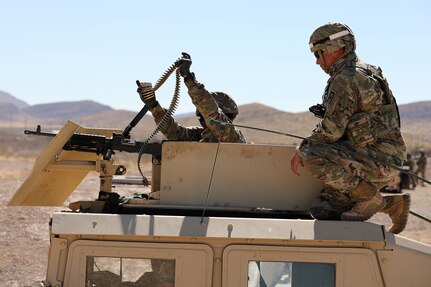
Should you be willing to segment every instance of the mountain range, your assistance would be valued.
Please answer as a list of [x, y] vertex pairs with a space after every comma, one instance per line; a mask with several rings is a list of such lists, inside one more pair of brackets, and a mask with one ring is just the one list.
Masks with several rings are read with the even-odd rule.
[[[33, 128], [38, 124], [42, 124], [42, 129], [49, 130], [59, 130], [68, 119], [86, 127], [110, 127], [124, 129], [138, 113], [131, 111], [114, 109], [91, 100], [70, 102], [58, 102], [35, 105], [29, 105], [25, 102], [5, 92], [0, 91], [0, 127]], [[319, 121], [309, 112], [291, 113], [279, 110], [275, 108], [256, 103], [239, 106], [240, 113], [234, 123], [292, 134], [303, 137], [307, 136]], [[431, 121], [431, 101], [422, 101], [399, 106], [402, 123], [402, 131], [407, 143], [411, 149], [425, 148], [431, 151], [431, 133], [428, 125]], [[244, 128], [240, 128], [248, 140], [256, 143], [295, 144], [301, 140], [293, 138]], [[149, 112], [134, 129], [131, 135], [142, 139], [149, 135], [156, 127]], [[186, 126], [199, 125], [194, 113], [175, 115], [179, 123]]]

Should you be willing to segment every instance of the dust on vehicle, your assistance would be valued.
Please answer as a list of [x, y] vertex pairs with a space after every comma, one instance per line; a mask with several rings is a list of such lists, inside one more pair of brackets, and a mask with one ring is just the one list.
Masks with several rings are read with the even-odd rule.
[[[93, 189], [98, 199], [72, 202], [66, 211], [53, 213], [50, 223], [50, 242], [46, 279], [36, 285], [61, 287], [89, 286], [230, 287], [246, 286], [253, 287], [276, 286], [280, 287], [401, 286], [428, 286], [431, 281], [431, 246], [386, 232], [384, 226], [366, 222], [312, 220], [309, 214], [310, 205], [322, 188], [322, 184], [305, 172], [299, 178], [290, 171], [290, 160], [295, 150], [295, 146], [259, 144], [184, 142], [175, 141], [149, 142], [160, 126], [143, 142], [130, 139], [130, 132], [148, 110], [145, 105], [124, 130], [87, 128], [70, 121], [56, 134], [44, 133], [40, 127], [26, 134], [54, 137], [36, 160], [32, 172], [19, 188], [8, 204], [12, 206], [61, 206], [87, 175], [98, 173], [100, 184]], [[141, 172], [140, 159], [143, 153], [151, 155], [151, 177], [134, 178], [126, 177], [127, 166], [115, 159], [119, 152], [138, 153], [138, 167]], [[138, 191], [129, 196], [121, 196], [111, 188], [124, 184]], [[166, 114], [171, 115], [178, 101], [179, 88], [176, 84], [172, 102]], [[174, 63], [154, 86], [155, 91], [177, 67]]]
[[32, 173], [17, 191], [9, 204], [17, 206], [61, 206], [88, 173], [99, 173], [100, 185], [93, 187], [99, 198], [93, 201], [81, 201], [70, 204], [70, 210], [54, 213], [50, 222], [50, 247], [45, 286], [300, 286], [427, 286], [431, 280], [431, 246], [388, 233], [383, 226], [365, 222], [317, 221], [310, 218], [308, 210], [313, 198], [322, 189], [322, 184], [307, 174], [297, 177], [289, 172], [289, 160], [295, 150], [294, 146], [274, 145], [184, 142], [167, 141], [144, 146], [144, 152], [152, 155], [151, 187], [128, 197], [122, 197], [112, 191], [112, 184], [140, 184], [142, 180], [124, 177], [128, 168], [114, 161], [115, 151], [136, 152], [142, 148], [143, 143], [122, 138], [120, 130], [85, 128], [69, 121], [58, 133], [35, 162]]

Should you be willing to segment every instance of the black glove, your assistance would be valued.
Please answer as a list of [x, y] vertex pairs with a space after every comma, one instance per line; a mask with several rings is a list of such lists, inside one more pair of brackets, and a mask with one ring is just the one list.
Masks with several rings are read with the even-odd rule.
[[152, 108], [156, 106], [158, 103], [156, 99], [154, 91], [152, 87], [152, 84], [148, 82], [141, 82], [137, 81], [138, 87], [137, 91], [139, 94], [141, 99], [148, 108]]
[[317, 117], [321, 119], [323, 119], [323, 118], [325, 114], [325, 109], [322, 104], [317, 104], [310, 107], [309, 110], [311, 112]]
[[188, 76], [190, 73], [190, 68], [192, 64], [192, 61], [190, 55], [184, 52], [182, 52], [182, 57], [179, 59], [178, 64], [179, 69], [180, 73], [181, 76], [184, 77]]

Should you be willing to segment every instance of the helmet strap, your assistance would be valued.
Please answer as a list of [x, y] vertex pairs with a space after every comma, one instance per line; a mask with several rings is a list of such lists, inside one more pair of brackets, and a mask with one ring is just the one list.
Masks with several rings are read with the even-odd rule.
[[321, 59], [323, 63], [323, 68], [325, 72], [329, 73], [329, 70], [330, 68], [326, 62], [325, 58], [323, 56], [323, 50], [318, 50], [317, 52], [319, 55], [319, 59]]

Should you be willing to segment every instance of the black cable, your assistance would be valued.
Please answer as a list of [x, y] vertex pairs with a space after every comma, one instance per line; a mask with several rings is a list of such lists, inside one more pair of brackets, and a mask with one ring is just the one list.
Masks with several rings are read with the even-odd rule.
[[[226, 125], [243, 128], [256, 130], [271, 133], [282, 135], [299, 139], [304, 140], [309, 140], [316, 143], [320, 144], [346, 152], [355, 154], [355, 152], [347, 149], [341, 148], [343, 147], [334, 146], [330, 144], [311, 139], [288, 133], [282, 132], [266, 129], [249, 126], [230, 123], [228, 122], [223, 122], [215, 119], [211, 119], [209, 124], [216, 125]], [[428, 180], [408, 171], [401, 168], [393, 164], [385, 162], [382, 160], [376, 159], [369, 156], [369, 158], [378, 163], [388, 166], [397, 170], [402, 173], [407, 174], [420, 180], [431, 185], [431, 181]], [[362, 154], [360, 156], [368, 156]]]
[[[214, 119], [210, 119], [210, 124], [215, 125], [228, 125], [243, 128], [256, 130], [271, 133], [282, 135], [304, 140], [305, 137], [298, 136], [293, 134], [266, 129], [243, 125], [236, 124], [225, 122], [219, 121]], [[426, 183], [431, 184], [431, 182], [426, 179], [419, 176], [403, 169], [395, 165], [386, 163], [380, 160], [375, 159], [371, 157], [369, 157], [373, 160], [381, 164], [389, 166], [401, 172], [412, 176]], [[326, 143], [320, 142], [313, 140], [315, 142], [326, 145], [329, 147], [338, 149], [345, 152], [354, 153], [354, 152], [349, 150], [334, 146]], [[431, 224], [431, 220], [423, 216], [412, 211], [409, 211], [409, 213]]]
[[412, 211], [409, 211], [409, 213], [429, 223], [431, 223], [431, 220], [423, 216]]

